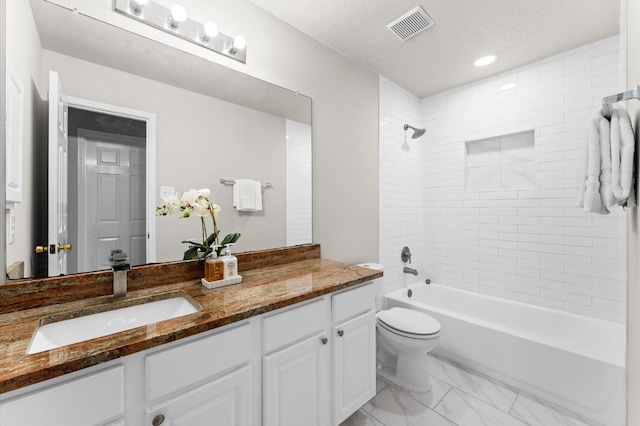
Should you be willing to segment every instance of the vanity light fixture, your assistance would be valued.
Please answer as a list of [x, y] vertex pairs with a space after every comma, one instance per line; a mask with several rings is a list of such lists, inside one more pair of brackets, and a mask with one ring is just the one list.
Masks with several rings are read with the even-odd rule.
[[119, 13], [196, 44], [246, 64], [246, 39], [241, 36], [232, 37], [219, 32], [216, 24], [208, 21], [204, 24], [188, 17], [186, 9], [182, 5], [176, 4], [169, 8], [162, 5], [152, 0], [114, 0], [114, 10]]
[[473, 64], [477, 67], [481, 67], [486, 66], [494, 62], [498, 58], [494, 55], [489, 55], [478, 58]]

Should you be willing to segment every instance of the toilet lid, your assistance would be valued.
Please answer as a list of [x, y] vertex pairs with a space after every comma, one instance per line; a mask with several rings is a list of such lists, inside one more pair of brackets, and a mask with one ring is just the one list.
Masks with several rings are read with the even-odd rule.
[[418, 335], [429, 335], [438, 333], [441, 329], [440, 323], [434, 318], [422, 312], [404, 308], [395, 307], [388, 310], [383, 310], [378, 313], [378, 319], [386, 325], [402, 332]]

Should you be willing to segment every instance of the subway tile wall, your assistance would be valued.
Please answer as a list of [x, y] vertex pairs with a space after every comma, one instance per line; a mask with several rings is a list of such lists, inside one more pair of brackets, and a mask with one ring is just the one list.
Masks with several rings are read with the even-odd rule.
[[[618, 37], [612, 37], [421, 100], [416, 99], [386, 80], [381, 80], [381, 114], [384, 131], [381, 135], [381, 263], [389, 262], [393, 271], [385, 271], [385, 291], [408, 282], [401, 270], [398, 245], [401, 238], [416, 247], [414, 261], [419, 267], [420, 279], [428, 277], [436, 282], [482, 293], [617, 322], [624, 322], [626, 286], [625, 265], [625, 214], [620, 208], [605, 216], [588, 214], [575, 206], [583, 153], [587, 120], [604, 96], [619, 92]], [[465, 142], [528, 130], [535, 132], [535, 189], [488, 192], [465, 192]], [[402, 150], [402, 131], [387, 129], [387, 117], [414, 117], [417, 101], [421, 115], [420, 124], [428, 130], [415, 149], [408, 152]], [[516, 88], [503, 91], [500, 86], [515, 82]], [[415, 226], [408, 232], [408, 215]], [[402, 183], [417, 175], [420, 180]], [[408, 200], [397, 201], [406, 194]]]
[[312, 243], [312, 149], [311, 145], [312, 135], [310, 125], [287, 119], [286, 124], [286, 213], [287, 220], [286, 225], [286, 242], [288, 246], [308, 243]]

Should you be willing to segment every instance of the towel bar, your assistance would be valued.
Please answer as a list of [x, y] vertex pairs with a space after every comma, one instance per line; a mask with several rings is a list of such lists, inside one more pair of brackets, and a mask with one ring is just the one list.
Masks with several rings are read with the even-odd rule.
[[612, 108], [612, 104], [621, 101], [632, 99], [640, 99], [640, 83], [636, 88], [628, 91], [605, 97], [602, 99], [603, 111], [603, 115], [607, 118], [611, 118]]
[[[226, 179], [222, 178], [218, 181], [222, 184], [227, 185], [234, 185], [236, 181], [234, 180], [236, 179]], [[274, 186], [270, 183], [268, 182], [261, 185], [263, 189], [266, 189], [271, 188]]]

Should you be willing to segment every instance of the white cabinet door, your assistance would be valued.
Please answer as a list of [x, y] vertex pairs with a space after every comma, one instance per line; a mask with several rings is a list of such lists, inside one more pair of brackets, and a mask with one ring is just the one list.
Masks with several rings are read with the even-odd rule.
[[115, 367], [67, 381], [2, 402], [0, 406], [0, 426], [36, 426], [40, 425], [55, 426], [98, 426], [108, 424], [124, 415], [124, 366]]
[[328, 414], [330, 409], [329, 388], [330, 377], [329, 373], [329, 348], [323, 334], [319, 334], [269, 355], [263, 357], [263, 426], [319, 426], [329, 424], [330, 419]]
[[334, 425], [338, 425], [356, 411], [376, 394], [376, 384], [375, 347], [376, 343], [375, 324], [375, 315], [372, 310], [362, 315], [338, 325], [333, 329], [334, 379]]
[[147, 419], [145, 425], [152, 426], [154, 418], [158, 417], [158, 422], [164, 415], [164, 421], [160, 424], [174, 426], [210, 426], [214, 425], [237, 426], [252, 426], [252, 378], [250, 366], [245, 366], [191, 391], [183, 393], [179, 397], [147, 410]]

